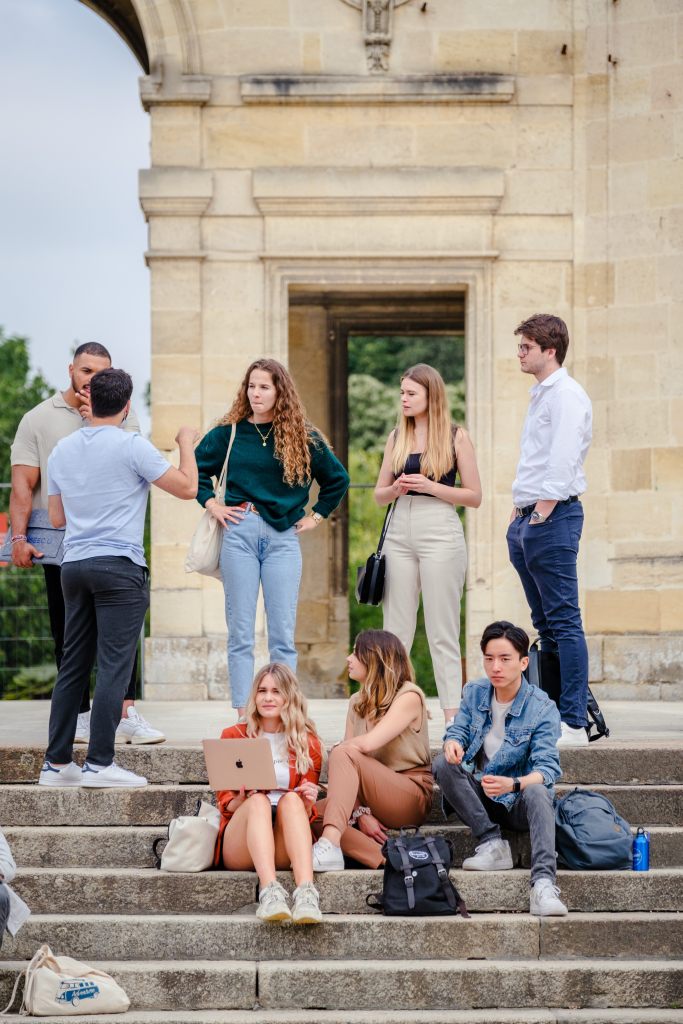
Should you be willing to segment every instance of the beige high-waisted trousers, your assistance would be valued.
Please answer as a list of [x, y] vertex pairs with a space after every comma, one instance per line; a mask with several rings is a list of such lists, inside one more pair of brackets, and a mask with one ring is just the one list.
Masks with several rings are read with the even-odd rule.
[[425, 495], [411, 496], [406, 495], [399, 498], [392, 516], [383, 551], [386, 557], [386, 575], [383, 604], [383, 628], [399, 637], [409, 652], [413, 643], [420, 597], [422, 593], [426, 631], [441, 708], [457, 708], [460, 703], [462, 680], [461, 658], [459, 641], [460, 623], [460, 605], [467, 567], [467, 553], [462, 526], [455, 507], [437, 498]]

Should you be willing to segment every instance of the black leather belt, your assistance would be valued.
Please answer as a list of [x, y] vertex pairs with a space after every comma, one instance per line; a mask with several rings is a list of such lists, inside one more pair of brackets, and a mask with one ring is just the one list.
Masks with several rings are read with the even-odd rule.
[[[524, 517], [531, 514], [534, 510], [536, 506], [536, 503], [523, 507], [515, 507], [515, 513], [516, 517]], [[563, 500], [557, 501], [556, 505], [561, 505], [570, 504], [578, 501], [579, 497], [575, 495]]]

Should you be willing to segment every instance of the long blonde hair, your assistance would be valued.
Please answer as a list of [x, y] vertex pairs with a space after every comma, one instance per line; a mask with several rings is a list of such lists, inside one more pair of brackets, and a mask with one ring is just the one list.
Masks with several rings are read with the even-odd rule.
[[[427, 392], [427, 442], [420, 458], [420, 470], [422, 474], [437, 481], [450, 472], [454, 465], [454, 438], [457, 427], [452, 423], [445, 384], [439, 372], [428, 364], [420, 363], [406, 370], [401, 377], [401, 383], [408, 378], [423, 386]], [[399, 414], [392, 457], [392, 470], [397, 477], [403, 472], [407, 458], [415, 450], [415, 418]]]
[[381, 718], [389, 709], [402, 685], [406, 682], [415, 683], [415, 676], [412, 664], [404, 645], [394, 634], [384, 630], [369, 629], [357, 634], [353, 652], [366, 669], [367, 674], [361, 684], [354, 710], [359, 717], [374, 720]]
[[254, 738], [261, 735], [261, 719], [256, 706], [256, 694], [261, 683], [268, 674], [273, 678], [284, 700], [281, 717], [288, 748], [295, 756], [296, 771], [300, 774], [305, 774], [313, 764], [310, 757], [308, 734], [317, 737], [316, 727], [308, 716], [307, 701], [292, 670], [282, 663], [272, 663], [265, 666], [256, 674], [247, 703], [245, 714], [247, 726], [247, 736]]
[[231, 407], [227, 414], [218, 421], [218, 425], [225, 425], [239, 422], [250, 417], [253, 413], [248, 397], [249, 378], [254, 370], [262, 370], [271, 376], [276, 392], [276, 399], [273, 411], [274, 454], [282, 465], [285, 482], [290, 486], [300, 485], [305, 486], [311, 482], [311, 458], [309, 443], [319, 438], [324, 443], [328, 443], [321, 431], [316, 430], [317, 438], [312, 433], [313, 429], [306, 417], [306, 413], [291, 376], [285, 367], [275, 359], [260, 358], [250, 364]]

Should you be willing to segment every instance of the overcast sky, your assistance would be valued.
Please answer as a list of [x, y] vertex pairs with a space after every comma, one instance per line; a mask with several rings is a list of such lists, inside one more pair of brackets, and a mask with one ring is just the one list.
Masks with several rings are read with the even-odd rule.
[[41, 370], [51, 384], [62, 389], [68, 384], [66, 369], [74, 342], [96, 340], [110, 348], [114, 364], [131, 372], [135, 385], [134, 403], [146, 430], [148, 421], [142, 397], [149, 374], [149, 278], [142, 256], [147, 246], [146, 226], [137, 197], [137, 171], [149, 165], [149, 120], [139, 101], [138, 78], [143, 72], [127, 46], [106, 22], [76, 0], [0, 0], [0, 307], [0, 323], [8, 333], [29, 336], [32, 366]]

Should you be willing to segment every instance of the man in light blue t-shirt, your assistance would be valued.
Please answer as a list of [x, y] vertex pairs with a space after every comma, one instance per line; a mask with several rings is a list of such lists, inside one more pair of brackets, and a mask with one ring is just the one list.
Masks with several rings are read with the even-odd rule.
[[[197, 470], [193, 447], [198, 435], [193, 427], [181, 427], [176, 438], [180, 453], [179, 468], [172, 467], [147, 439], [119, 429], [129, 410], [133, 385], [130, 376], [122, 370], [105, 369], [91, 379], [92, 424], [60, 440], [48, 459], [48, 509], [53, 526], [66, 526], [61, 576], [66, 612], [64, 652], [52, 697], [48, 747], [38, 784], [52, 786], [118, 787], [146, 785], [147, 780], [114, 764], [114, 738], [140, 632], [149, 603], [149, 574], [144, 557], [143, 536], [147, 497], [152, 483], [177, 497], [188, 500], [197, 494]], [[71, 760], [81, 693], [97, 655], [97, 680], [92, 709], [89, 746], [83, 770]]]

